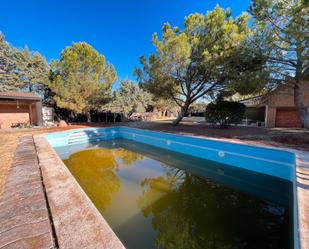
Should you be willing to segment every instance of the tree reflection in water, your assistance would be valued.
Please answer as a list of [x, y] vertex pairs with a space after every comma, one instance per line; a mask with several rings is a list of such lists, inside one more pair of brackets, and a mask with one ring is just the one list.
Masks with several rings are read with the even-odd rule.
[[[253, 249], [277, 249], [292, 248], [293, 241], [291, 208], [284, 206], [256, 198], [252, 195], [225, 186], [207, 178], [194, 175], [189, 171], [170, 166], [182, 161], [186, 169], [199, 162], [176, 155], [167, 156], [167, 152], [126, 141], [119, 141], [112, 144], [100, 144], [101, 148], [88, 149], [71, 154], [64, 162], [86, 193], [120, 238], [128, 248], [193, 249], [218, 249], [248, 248]], [[211, 167], [210, 162], [206, 166]], [[198, 166], [202, 167], [203, 162]], [[260, 178], [258, 183], [262, 182]]]
[[145, 217], [151, 217], [153, 229], [157, 230], [156, 244], [157, 248], [172, 249], [176, 248], [181, 249], [212, 248], [254, 248], [258, 249], [263, 248], [290, 248], [292, 235], [289, 231], [291, 217], [288, 209], [270, 202], [258, 200], [247, 195], [233, 190], [200, 177], [195, 176], [185, 171], [170, 167], [169, 170], [165, 176], [144, 179], [140, 185], [145, 189], [137, 201], [137, 204], [141, 209]]
[[105, 210], [105, 207], [111, 203], [113, 194], [117, 193], [119, 191], [121, 184], [121, 179], [116, 175], [120, 167], [129, 167], [138, 160], [143, 160], [143, 156], [140, 154], [120, 148], [115, 149], [103, 148], [98, 148], [96, 149], [90, 149], [81, 151], [70, 155], [64, 162], [85, 192], [101, 213]]

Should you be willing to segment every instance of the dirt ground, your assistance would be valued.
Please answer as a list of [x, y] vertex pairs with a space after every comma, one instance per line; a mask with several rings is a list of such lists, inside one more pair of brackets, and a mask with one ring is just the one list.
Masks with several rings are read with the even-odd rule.
[[195, 136], [203, 136], [217, 138], [230, 138], [242, 140], [253, 141], [258, 143], [282, 147], [286, 147], [309, 151], [309, 130], [301, 129], [276, 128], [270, 129], [263, 128], [257, 127], [247, 127], [233, 126], [227, 129], [221, 129], [217, 127], [213, 127], [202, 123], [187, 122], [183, 122], [176, 126], [172, 125], [170, 121], [159, 121], [155, 122], [143, 122], [129, 123], [129, 126], [139, 128], [162, 131], [166, 132], [187, 134]]
[[[170, 120], [166, 121], [146, 122], [115, 123], [117, 124], [93, 124], [90, 126], [103, 126], [124, 125], [132, 127], [154, 130], [168, 132], [186, 134], [197, 136], [204, 136], [218, 138], [232, 138], [236, 139], [254, 141], [258, 143], [263, 144], [285, 147], [295, 148], [309, 151], [309, 131], [302, 129], [269, 129], [254, 127], [231, 127], [228, 129], [221, 129], [208, 126], [204, 124], [191, 122], [183, 122], [177, 126], [173, 126]], [[47, 132], [53, 132], [84, 127], [88, 125], [80, 125], [73, 125], [63, 128], [54, 127], [56, 128], [26, 129], [18, 129], [0, 130], [0, 153], [1, 157], [0, 164], [0, 197], [2, 192], [5, 179], [9, 172], [11, 164], [17, 144], [19, 140], [20, 136], [27, 134], [37, 134]]]
[[57, 128], [59, 127], [51, 128], [45, 128], [39, 129], [35, 128], [27, 129], [0, 129], [0, 153], [1, 157], [0, 164], [0, 196], [1, 196], [3, 189], [4, 183], [7, 175], [8, 175], [17, 144], [18, 144], [19, 139], [22, 135], [31, 134], [33, 135], [36, 134], [47, 132], [52, 132], [59, 131], [67, 129], [79, 128], [84, 126], [70, 126], [66, 128]]

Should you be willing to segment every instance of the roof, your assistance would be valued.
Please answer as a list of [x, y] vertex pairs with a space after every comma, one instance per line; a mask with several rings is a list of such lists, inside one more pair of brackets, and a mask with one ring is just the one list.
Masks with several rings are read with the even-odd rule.
[[254, 107], [261, 106], [265, 103], [263, 103], [263, 98], [266, 96], [260, 95], [259, 96], [255, 96], [240, 100], [240, 102], [244, 104], [248, 107]]
[[0, 99], [8, 99], [25, 100], [33, 100], [40, 101], [40, 97], [36, 94], [32, 92], [0, 92]]

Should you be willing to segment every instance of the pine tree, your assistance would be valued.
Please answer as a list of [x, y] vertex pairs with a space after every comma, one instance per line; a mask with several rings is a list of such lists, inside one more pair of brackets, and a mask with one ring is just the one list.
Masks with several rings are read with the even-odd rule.
[[110, 92], [111, 87], [116, 79], [116, 72], [112, 64], [106, 62], [104, 56], [99, 54], [93, 47], [84, 42], [77, 43], [74, 43], [70, 46], [62, 50], [59, 60], [52, 61], [51, 68], [50, 81], [48, 85], [54, 94], [53, 99], [58, 107], [68, 109], [75, 113], [82, 113], [87, 114], [87, 120], [91, 122], [90, 114], [90, 110], [99, 108], [97, 107], [104, 104], [104, 102]]

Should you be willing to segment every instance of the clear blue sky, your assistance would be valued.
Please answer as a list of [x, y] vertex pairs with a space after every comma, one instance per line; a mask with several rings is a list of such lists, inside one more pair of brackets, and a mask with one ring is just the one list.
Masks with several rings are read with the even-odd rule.
[[153, 32], [160, 32], [162, 25], [167, 22], [174, 26], [182, 27], [184, 17], [193, 12], [204, 13], [208, 10], [212, 10], [217, 3], [223, 8], [230, 7], [234, 16], [238, 15], [242, 12], [248, 10], [250, 0], [154, 0], [61, 0], [26, 0], [1, 1], [0, 14], [0, 29], [4, 34], [8, 42], [17, 47], [22, 47], [26, 45], [32, 50], [39, 51], [48, 60], [57, 59], [61, 50], [73, 42], [84, 41], [90, 44], [106, 57], [106, 59], [114, 65], [118, 74], [118, 79], [128, 78], [135, 79], [132, 73], [134, 67], [139, 65], [138, 57], [142, 55], [148, 55], [152, 50], [151, 37]]

